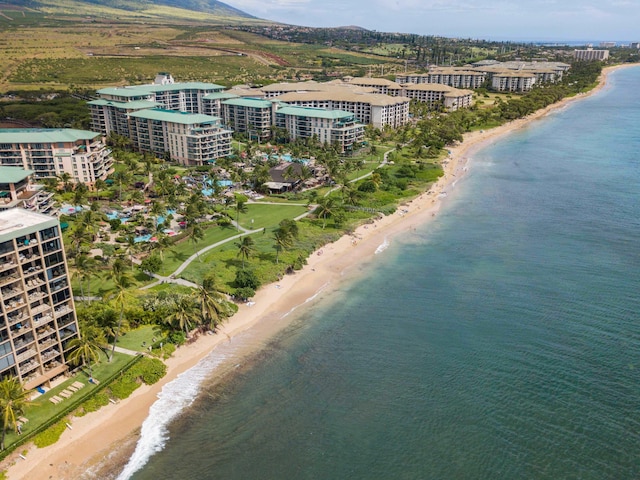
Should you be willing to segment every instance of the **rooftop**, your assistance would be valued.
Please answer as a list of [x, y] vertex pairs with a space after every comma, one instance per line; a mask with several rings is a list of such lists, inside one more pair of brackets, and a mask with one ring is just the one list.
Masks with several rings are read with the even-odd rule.
[[341, 110], [328, 110], [319, 108], [292, 106], [286, 106], [277, 110], [277, 114], [309, 117], [330, 119], [353, 118], [354, 113]]
[[86, 103], [90, 105], [103, 106], [112, 106], [121, 109], [127, 109], [132, 110], [157, 107], [162, 105], [160, 103], [148, 100], [138, 100], [126, 102], [121, 102], [109, 100], [100, 99], [92, 101]]
[[30, 175], [34, 173], [32, 170], [26, 170], [20, 167], [0, 166], [0, 183], [17, 183], [25, 179]]
[[222, 103], [228, 105], [240, 106], [244, 107], [263, 108], [272, 108], [272, 102], [268, 100], [253, 98], [243, 97], [241, 98], [232, 98], [228, 100], [223, 101]]
[[188, 125], [210, 123], [218, 123], [221, 118], [202, 114], [194, 114], [170, 110], [154, 109], [148, 109], [130, 113], [128, 116], [136, 118], [143, 118], [153, 120], [163, 121], [171, 123], [176, 123]]
[[16, 129], [0, 129], [0, 143], [8, 144], [17, 143], [71, 143], [81, 140], [92, 140], [102, 135], [99, 133], [90, 131], [73, 129], [15, 128]]
[[120, 87], [109, 87], [98, 90], [97, 94], [128, 97], [143, 96], [147, 96], [159, 92], [177, 91], [186, 90], [224, 90], [223, 86], [211, 83], [195, 82], [183, 82], [185, 83], [161, 84], [155, 84], [139, 85]]
[[22, 234], [31, 233], [43, 228], [58, 225], [58, 219], [42, 214], [20, 208], [14, 208], [0, 212], [0, 242], [4, 242]]

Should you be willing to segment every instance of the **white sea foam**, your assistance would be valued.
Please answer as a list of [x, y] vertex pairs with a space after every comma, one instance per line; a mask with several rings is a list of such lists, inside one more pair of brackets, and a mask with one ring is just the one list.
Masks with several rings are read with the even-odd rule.
[[174, 380], [166, 384], [158, 395], [158, 399], [152, 405], [148, 416], [141, 427], [141, 434], [133, 454], [116, 480], [127, 480], [147, 463], [150, 457], [163, 449], [168, 439], [168, 424], [190, 405], [197, 396], [200, 386], [213, 370], [225, 360], [226, 355], [214, 351], [191, 369], [181, 374]]
[[[330, 282], [327, 282], [321, 286], [315, 294], [305, 300], [305, 304], [312, 301], [328, 286]], [[296, 305], [283, 315], [282, 318], [285, 318], [296, 310], [300, 305]]]
[[380, 245], [379, 245], [375, 251], [375, 253], [376, 255], [381, 253], [386, 250], [389, 246], [390, 244], [387, 238], [385, 236], [384, 242]]

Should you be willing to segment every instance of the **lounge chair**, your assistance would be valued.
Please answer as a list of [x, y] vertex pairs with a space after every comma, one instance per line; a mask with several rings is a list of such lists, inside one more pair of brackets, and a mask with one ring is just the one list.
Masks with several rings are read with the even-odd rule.
[[67, 390], [62, 390], [64, 391], [60, 392], [60, 395], [65, 398], [68, 398], [72, 396], [73, 392], [71, 392]]
[[77, 381], [72, 384], [72, 385], [77, 388], [80, 389], [84, 387], [84, 383]]

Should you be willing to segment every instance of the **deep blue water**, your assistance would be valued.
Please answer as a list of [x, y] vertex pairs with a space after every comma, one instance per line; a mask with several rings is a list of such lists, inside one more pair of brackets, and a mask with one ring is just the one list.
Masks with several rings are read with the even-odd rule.
[[640, 90], [640, 67], [615, 72], [604, 90], [503, 139], [472, 156], [468, 175], [459, 181], [435, 221], [397, 240], [360, 273], [362, 277], [315, 304], [248, 367], [222, 386], [203, 388], [197, 401], [170, 427], [170, 441], [132, 479], [618, 479], [640, 479]]

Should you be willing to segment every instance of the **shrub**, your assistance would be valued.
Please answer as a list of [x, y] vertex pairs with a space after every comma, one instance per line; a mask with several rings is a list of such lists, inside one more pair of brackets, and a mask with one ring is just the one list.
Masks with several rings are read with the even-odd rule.
[[114, 397], [122, 400], [128, 398], [134, 390], [135, 390], [141, 385], [134, 379], [129, 376], [125, 375], [123, 377], [115, 381], [109, 385], [109, 389]]
[[56, 443], [66, 428], [66, 418], [57, 423], [40, 433], [35, 436], [33, 441], [37, 448], [43, 448], [50, 445]]
[[88, 413], [96, 411], [100, 409], [100, 408], [109, 404], [109, 396], [104, 392], [99, 392], [81, 404], [80, 409], [74, 414], [77, 416], [83, 416]]
[[131, 369], [127, 374], [131, 377], [141, 379], [146, 385], [151, 385], [157, 382], [166, 374], [167, 368], [165, 364], [160, 359], [145, 357], [135, 365]]

